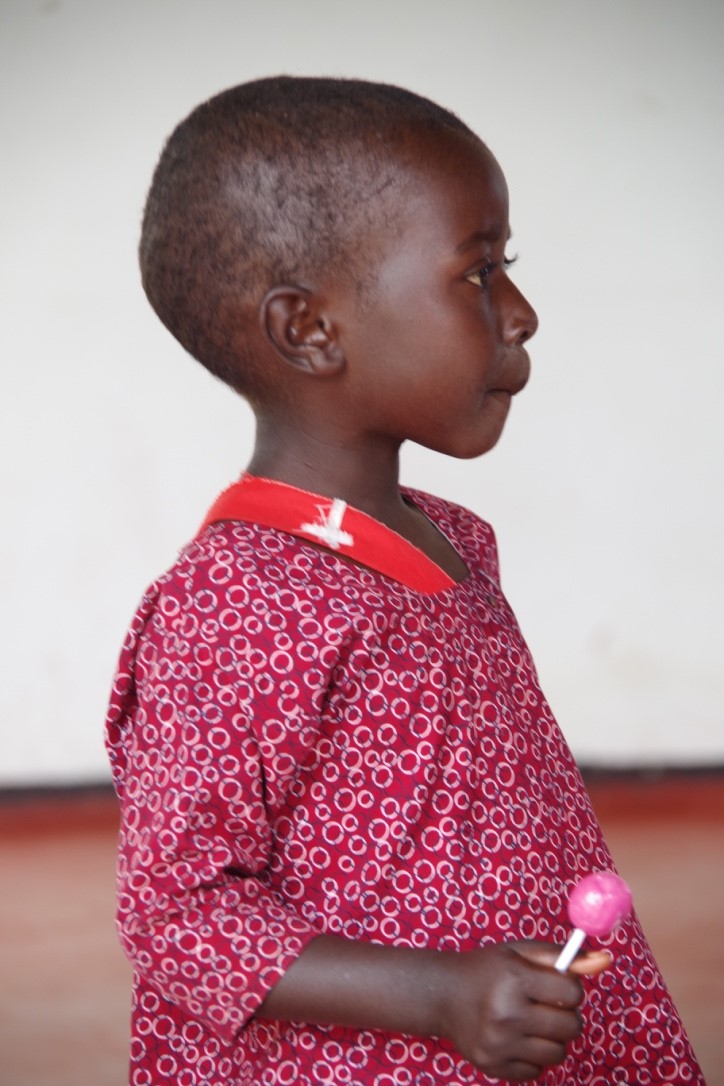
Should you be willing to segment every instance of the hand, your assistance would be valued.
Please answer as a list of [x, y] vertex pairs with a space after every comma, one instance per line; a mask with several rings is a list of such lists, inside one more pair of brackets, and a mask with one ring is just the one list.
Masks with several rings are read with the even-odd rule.
[[595, 974], [606, 968], [611, 959], [605, 952], [583, 955], [575, 960], [568, 973], [560, 974], [553, 969], [559, 950], [550, 944], [521, 942], [491, 946], [460, 954], [442, 955], [448, 976], [441, 1019], [441, 1035], [447, 1038], [466, 1059], [490, 1076], [516, 1082], [537, 1078], [546, 1066], [557, 1064], [565, 1060], [567, 1044], [579, 1035], [582, 1026], [578, 1010], [583, 997], [582, 983], [575, 974]]

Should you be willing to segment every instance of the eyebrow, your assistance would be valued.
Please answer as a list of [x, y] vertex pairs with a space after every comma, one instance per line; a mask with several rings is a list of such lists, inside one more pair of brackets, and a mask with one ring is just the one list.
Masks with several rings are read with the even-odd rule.
[[[499, 241], [501, 234], [501, 230], [496, 227], [485, 231], [476, 231], [456, 247], [456, 252], [462, 253], [476, 245], [482, 242], [493, 243]], [[512, 232], [509, 228], [506, 240], [509, 241], [512, 237]]]

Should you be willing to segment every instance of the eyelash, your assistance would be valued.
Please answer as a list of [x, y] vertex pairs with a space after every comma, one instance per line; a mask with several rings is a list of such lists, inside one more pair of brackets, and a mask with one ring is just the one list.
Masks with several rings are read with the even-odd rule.
[[511, 258], [504, 257], [502, 263], [490, 262], [483, 267], [469, 274], [466, 279], [474, 285], [478, 286], [482, 290], [487, 290], [488, 286], [488, 278], [493, 271], [502, 266], [506, 270], [512, 266], [518, 259], [517, 255]]

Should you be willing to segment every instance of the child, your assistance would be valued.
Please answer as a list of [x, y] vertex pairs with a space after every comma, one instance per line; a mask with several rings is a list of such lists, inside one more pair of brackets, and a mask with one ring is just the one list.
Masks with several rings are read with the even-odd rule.
[[504, 176], [490, 152], [460, 120], [430, 102], [397, 88], [360, 82], [283, 77], [241, 85], [200, 106], [173, 132], [158, 165], [147, 202], [140, 251], [144, 289], [161, 320], [194, 357], [249, 400], [257, 419], [256, 447], [247, 473], [216, 502], [199, 534], [145, 597], [124, 646], [108, 718], [108, 744], [122, 811], [118, 925], [135, 969], [131, 1082], [135, 1086], [232, 1086], [270, 1084], [410, 1086], [537, 1080], [549, 1084], [678, 1084], [704, 1081], [635, 917], [604, 942], [613, 955], [583, 954], [566, 974], [552, 968], [569, 930], [565, 905], [570, 888], [583, 874], [613, 866], [575, 765], [543, 698], [527, 648], [500, 589], [494, 538], [490, 527], [460, 506], [398, 486], [398, 455], [406, 439], [457, 457], [477, 457], [496, 445], [513, 397], [528, 378], [527, 342], [537, 329], [536, 314], [507, 276], [508, 200]]

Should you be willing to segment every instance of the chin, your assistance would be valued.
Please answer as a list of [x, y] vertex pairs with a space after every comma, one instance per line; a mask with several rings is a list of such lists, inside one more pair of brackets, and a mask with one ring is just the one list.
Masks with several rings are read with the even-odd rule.
[[470, 442], [455, 441], [435, 443], [426, 445], [428, 448], [460, 460], [471, 460], [479, 457], [491, 451], [497, 444], [503, 432], [502, 424], [498, 430], [483, 437], [471, 437]]
[[502, 395], [494, 400], [495, 408], [491, 410], [490, 400], [486, 402], [476, 418], [468, 420], [468, 424], [454, 431], [441, 430], [438, 441], [417, 441], [424, 447], [451, 457], [462, 460], [475, 459], [490, 451], [496, 446], [502, 435], [509, 412], [511, 397], [507, 394], [504, 401]]
[[465, 460], [469, 460], [477, 458], [484, 455], [489, 452], [497, 445], [500, 435], [496, 438], [478, 446], [468, 451], [453, 454], [456, 459]]

